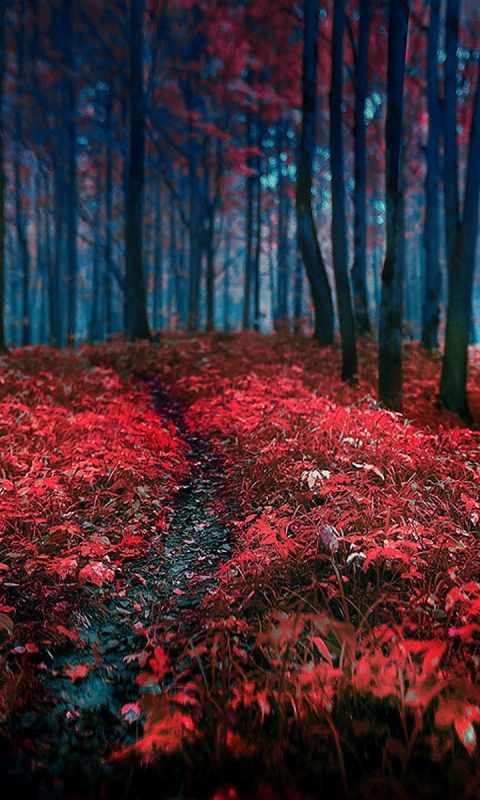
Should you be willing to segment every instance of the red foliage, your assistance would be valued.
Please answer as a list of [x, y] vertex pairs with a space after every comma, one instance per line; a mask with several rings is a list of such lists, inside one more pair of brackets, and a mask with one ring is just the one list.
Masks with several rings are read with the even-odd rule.
[[[405, 416], [382, 409], [375, 400], [374, 344], [362, 343], [360, 383], [351, 387], [339, 382], [339, 352], [288, 338], [211, 335], [194, 339], [165, 337], [161, 347], [107, 345], [73, 355], [40, 349], [16, 352], [6, 357], [0, 392], [0, 431], [2, 442], [0, 583], [0, 631], [11, 658], [33, 658], [40, 642], [78, 637], [64, 618], [65, 602], [81, 604], [87, 593], [128, 592], [123, 576], [127, 558], [151, 546], [157, 530], [168, 536], [168, 511], [186, 472], [185, 444], [171, 423], [158, 419], [146, 390], [130, 380], [131, 371], [149, 371], [183, 408], [185, 424], [214, 446], [226, 468], [225, 501], [231, 508], [238, 547], [220, 569], [218, 587], [203, 600], [202, 621], [190, 614], [173, 634], [167, 621], [144, 627], [145, 649], [129, 658], [139, 664], [139, 703], [124, 706], [130, 720], [147, 719], [141, 739], [126, 751], [147, 759], [183, 752], [212, 736], [215, 764], [224, 754], [265, 759], [272, 776], [297, 734], [313, 748], [332, 736], [339, 751], [338, 725], [351, 739], [382, 735], [375, 704], [385, 702], [397, 712], [409, 746], [392, 739], [388, 746], [408, 762], [418, 737], [435, 762], [453, 747], [452, 730], [466, 758], [477, 758], [476, 726], [480, 720], [480, 689], [478, 685], [480, 586], [478, 579], [480, 499], [478, 494], [480, 435], [434, 405], [440, 360], [409, 344], [405, 353]], [[26, 597], [35, 597], [45, 611], [42, 630], [28, 628], [25, 610], [9, 601], [8, 587], [20, 583]], [[471, 407], [480, 412], [480, 379], [473, 352], [470, 389]], [[64, 672], [75, 682], [87, 676], [96, 663], [78, 665]], [[354, 701], [356, 718], [344, 711]]]

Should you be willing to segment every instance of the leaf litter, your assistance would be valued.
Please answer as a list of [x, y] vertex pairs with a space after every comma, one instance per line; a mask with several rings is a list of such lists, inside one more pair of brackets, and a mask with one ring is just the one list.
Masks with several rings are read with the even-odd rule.
[[[30, 784], [39, 796], [65, 796], [85, 770], [83, 796], [124, 797], [214, 796], [311, 798], [324, 796], [369, 797], [381, 793], [414, 798], [474, 796], [479, 765], [476, 727], [480, 718], [478, 536], [480, 435], [434, 405], [440, 363], [413, 344], [405, 348], [405, 417], [382, 409], [375, 401], [374, 343], [361, 343], [359, 383], [347, 387], [338, 380], [340, 354], [291, 337], [212, 334], [200, 337], [165, 336], [161, 346], [113, 344], [62, 354], [43, 348], [9, 354], [0, 399], [2, 445], [0, 577], [4, 673], [2, 691], [3, 749], [12, 782], [28, 758]], [[473, 358], [469, 390], [475, 415], [480, 410], [479, 373]], [[61, 723], [50, 706], [46, 685], [63, 705]]]

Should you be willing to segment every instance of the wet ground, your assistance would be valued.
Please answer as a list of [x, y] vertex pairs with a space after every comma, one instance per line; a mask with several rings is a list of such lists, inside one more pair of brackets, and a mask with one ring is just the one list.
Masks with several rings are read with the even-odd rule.
[[[126, 591], [99, 602], [93, 593], [76, 617], [78, 638], [57, 651], [44, 652], [37, 685], [32, 693], [32, 709], [27, 708], [11, 722], [12, 739], [0, 763], [0, 797], [50, 800], [109, 796], [106, 788], [119, 769], [103, 757], [113, 744], [127, 746], [135, 741], [136, 728], [121, 716], [121, 708], [138, 700], [139, 688], [135, 681], [139, 666], [130, 656], [145, 647], [146, 632], [154, 628], [160, 619], [167, 619], [170, 627], [180, 626], [183, 617], [199, 614], [202, 598], [216, 586], [216, 567], [232, 553], [232, 537], [224, 504], [222, 466], [211, 446], [196, 432], [190, 431], [180, 405], [173, 400], [165, 389], [143, 375], [140, 379], [147, 385], [160, 421], [170, 420], [186, 446], [189, 471], [177, 493], [166, 537], [153, 536], [148, 556], [123, 564]], [[82, 669], [86, 664], [86, 675], [74, 681], [64, 671]], [[131, 796], [125, 784], [122, 796]]]

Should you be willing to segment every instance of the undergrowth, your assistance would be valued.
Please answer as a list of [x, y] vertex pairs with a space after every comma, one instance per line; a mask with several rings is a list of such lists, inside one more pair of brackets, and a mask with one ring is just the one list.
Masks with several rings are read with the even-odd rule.
[[[136, 744], [111, 753], [112, 762], [151, 777], [158, 796], [167, 796], [172, 775], [181, 775], [182, 792], [194, 797], [321, 798], [479, 798], [480, 768], [477, 729], [480, 718], [480, 585], [478, 581], [480, 500], [480, 435], [435, 405], [440, 361], [412, 344], [405, 348], [405, 416], [382, 409], [375, 400], [375, 344], [361, 343], [359, 383], [348, 387], [339, 381], [339, 350], [319, 350], [312, 343], [287, 337], [213, 334], [193, 338], [165, 336], [160, 346], [112, 344], [60, 354], [40, 348], [17, 351], [4, 358], [0, 399], [2, 450], [0, 569], [5, 589], [2, 613], [4, 679], [0, 709], [6, 722], [21, 698], [15, 682], [47, 638], [49, 644], [70, 633], [58, 616], [87, 592], [123, 591], [122, 562], [132, 551], [147, 547], [158, 531], [168, 538], [168, 513], [185, 469], [183, 445], [173, 427], [157, 419], [145, 390], [135, 383], [135, 374], [150, 374], [184, 409], [185, 421], [214, 446], [227, 470], [226, 502], [236, 509], [234, 555], [221, 567], [218, 588], [204, 599], [201, 619], [184, 611], [175, 622], [161, 619], [144, 633], [145, 646], [131, 657], [140, 667], [138, 702], [126, 711], [140, 728]], [[474, 361], [469, 388], [473, 413], [480, 412], [480, 375]]]

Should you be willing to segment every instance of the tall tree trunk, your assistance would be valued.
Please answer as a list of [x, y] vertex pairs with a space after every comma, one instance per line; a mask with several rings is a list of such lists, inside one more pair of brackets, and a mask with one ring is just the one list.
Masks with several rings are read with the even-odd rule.
[[145, 120], [143, 89], [143, 39], [142, 32], [143, 0], [130, 0], [130, 138], [127, 194], [125, 208], [125, 243], [126, 257], [125, 306], [124, 313], [126, 337], [130, 340], [151, 339], [146, 304], [146, 292], [143, 263], [143, 228], [144, 182]]
[[[260, 331], [260, 265], [261, 243], [261, 217], [262, 201], [261, 192], [261, 167], [259, 156], [256, 160], [256, 205], [255, 228], [255, 247], [253, 263], [253, 289], [254, 311], [254, 322], [253, 327], [255, 331]], [[261, 134], [259, 130], [258, 135], [258, 142], [260, 143]]]
[[63, 213], [64, 203], [64, 187], [62, 163], [62, 154], [60, 153], [59, 158], [55, 158], [53, 162], [54, 169], [53, 184], [53, 225], [54, 229], [53, 256], [50, 264], [51, 270], [49, 274], [49, 304], [50, 326], [50, 344], [54, 347], [61, 347], [64, 343], [64, 284], [62, 280], [61, 265], [63, 254], [63, 245], [64, 217]]
[[370, 0], [360, 0], [360, 11], [358, 45], [355, 68], [355, 118], [354, 141], [354, 258], [351, 273], [355, 322], [358, 333], [362, 335], [371, 333], [371, 325], [368, 311], [366, 281], [367, 253], [366, 240], [367, 226], [366, 203], [366, 179], [367, 165], [366, 142], [365, 109], [368, 87], [368, 57], [370, 18]]
[[214, 312], [215, 302], [214, 284], [215, 280], [214, 249], [214, 216], [210, 213], [206, 235], [206, 243], [205, 247], [206, 261], [206, 309], [207, 313], [206, 326], [206, 331], [213, 331], [215, 328], [215, 316]]
[[[242, 326], [244, 330], [250, 329], [251, 307], [252, 262], [253, 242], [254, 191], [254, 175], [248, 175], [246, 181], [246, 222], [245, 247], [244, 296]], [[247, 147], [251, 147], [252, 143], [252, 129], [253, 123], [249, 112], [247, 112], [246, 129], [246, 139]], [[252, 159], [248, 157], [247, 166], [252, 170]]]
[[96, 186], [96, 201], [93, 219], [92, 242], [92, 297], [89, 338], [93, 342], [101, 342], [104, 336], [103, 323], [103, 298], [104, 282], [101, 267], [102, 263], [101, 252], [101, 205], [100, 201], [103, 181], [100, 166], [99, 164], [96, 171], [97, 173]]
[[192, 332], [198, 331], [200, 322], [200, 295], [202, 248], [202, 224], [200, 199], [198, 195], [198, 187], [196, 141], [194, 135], [190, 133], [188, 139], [189, 190], [189, 209], [190, 213], [189, 230], [189, 296], [188, 319], [188, 330]]
[[5, 331], [5, 318], [4, 314], [5, 302], [5, 225], [4, 192], [5, 179], [4, 174], [4, 126], [3, 117], [2, 104], [4, 85], [5, 59], [5, 12], [6, 0], [0, 0], [0, 353], [6, 352]]
[[402, 407], [402, 287], [403, 278], [398, 257], [398, 231], [400, 163], [402, 128], [403, 92], [406, 47], [409, 13], [409, 3], [405, 0], [390, 0], [389, 7], [386, 138], [386, 254], [382, 272], [379, 342], [379, 400], [389, 408], [401, 411]]
[[189, 239], [189, 297], [188, 320], [188, 330], [192, 332], [198, 331], [200, 322], [200, 292], [202, 257], [202, 225], [200, 199], [198, 195], [198, 186], [196, 148], [194, 137], [190, 134], [188, 143], [189, 155], [189, 180], [190, 212]]
[[180, 231], [179, 242], [177, 238], [178, 218], [174, 202], [173, 197], [171, 195], [170, 212], [170, 240], [169, 244], [170, 256], [170, 269], [173, 277], [175, 293], [175, 302], [177, 317], [176, 325], [182, 329], [188, 326], [188, 286], [185, 261], [185, 237], [183, 227]]
[[311, 290], [315, 314], [314, 327], [314, 338], [325, 347], [333, 342], [333, 306], [331, 292], [313, 218], [311, 200], [312, 176], [312, 167], [316, 136], [316, 94], [318, 31], [318, 0], [304, 0], [304, 45], [302, 83], [302, 121], [297, 176], [296, 200], [298, 248], [302, 256]]
[[[35, 236], [36, 250], [36, 265], [40, 286], [40, 316], [39, 339], [40, 344], [46, 344], [49, 340], [49, 323], [48, 304], [49, 288], [48, 277], [51, 260], [51, 249], [50, 226], [47, 218], [48, 212], [46, 205], [41, 202], [42, 188], [42, 174], [37, 170], [35, 178], [35, 193], [36, 197], [35, 208], [35, 222], [36, 232]], [[48, 198], [48, 177], [44, 176], [44, 196]]]
[[343, 137], [342, 118], [342, 88], [344, 16], [343, 0], [334, 0], [333, 17], [331, 89], [330, 96], [330, 156], [332, 179], [332, 242], [333, 260], [342, 350], [342, 380], [352, 380], [357, 372], [357, 360], [355, 330], [348, 273], [348, 259], [345, 206]]
[[277, 237], [277, 289], [275, 301], [274, 329], [285, 332], [289, 330], [288, 306], [287, 304], [288, 288], [288, 199], [285, 189], [286, 182], [283, 172], [284, 165], [281, 158], [285, 144], [285, 123], [282, 119], [277, 126], [277, 152], [278, 174], [278, 214]]
[[440, 11], [441, 0], [430, 0], [430, 17], [427, 42], [427, 99], [429, 122], [429, 130], [426, 151], [427, 174], [426, 180], [425, 217], [424, 242], [425, 246], [425, 284], [422, 317], [422, 344], [429, 350], [438, 349], [438, 333], [440, 314], [440, 302], [441, 276], [439, 258], [440, 226], [439, 214], [440, 210], [439, 198], [440, 170], [439, 142], [440, 136], [440, 108], [437, 73], [437, 58], [439, 35]]
[[448, 299], [446, 333], [440, 384], [440, 398], [445, 407], [457, 413], [469, 423], [472, 419], [467, 396], [468, 347], [474, 267], [478, 234], [478, 224], [480, 189], [480, 160], [478, 156], [480, 149], [480, 69], [477, 68], [477, 82], [475, 93], [469, 143], [468, 158], [462, 221], [457, 224], [454, 246], [448, 261]]
[[76, 321], [77, 281], [77, 189], [76, 166], [76, 132], [75, 125], [76, 91], [73, 76], [75, 69], [73, 42], [73, 12], [74, 4], [70, 2], [63, 2], [61, 6], [61, 28], [64, 62], [66, 69], [62, 81], [62, 86], [64, 117], [64, 128], [66, 140], [65, 207], [67, 262], [67, 344], [71, 346], [75, 345]]
[[21, 157], [23, 137], [23, 123], [22, 116], [23, 112], [24, 80], [24, 44], [25, 22], [25, 5], [23, 1], [19, 4], [19, 20], [16, 45], [17, 69], [17, 108], [15, 114], [15, 149], [14, 154], [15, 217], [17, 245], [21, 269], [21, 341], [22, 347], [30, 344], [31, 339], [30, 276], [30, 257], [27, 236], [24, 209], [24, 188], [21, 167]]
[[294, 320], [294, 334], [298, 335], [302, 333], [302, 293], [303, 283], [302, 264], [300, 254], [297, 252], [295, 264], [294, 287], [294, 293], [293, 302], [294, 310], [293, 314]]
[[456, 92], [458, 32], [460, 8], [460, 0], [447, 0], [445, 49], [446, 57], [444, 68], [444, 102], [443, 115], [444, 137], [444, 166], [443, 170], [444, 190], [444, 208], [446, 255], [447, 265], [451, 263], [456, 240], [459, 217], [458, 186], [457, 112], [457, 97]]
[[214, 316], [214, 282], [215, 278], [214, 267], [214, 234], [215, 212], [215, 202], [211, 198], [210, 182], [212, 177], [211, 173], [211, 169], [209, 165], [208, 150], [209, 143], [206, 138], [205, 142], [204, 161], [205, 159], [204, 182], [203, 180], [204, 190], [205, 219], [203, 232], [205, 255], [205, 275], [206, 297], [206, 331], [213, 331], [215, 327]]
[[230, 327], [229, 317], [230, 309], [230, 261], [231, 239], [230, 234], [227, 230], [226, 236], [225, 255], [224, 277], [223, 294], [224, 313], [223, 326], [225, 331], [229, 331]]
[[113, 336], [112, 285], [113, 249], [113, 102], [112, 91], [109, 86], [105, 95], [106, 137], [105, 193], [104, 199], [105, 207], [105, 251], [103, 297], [104, 302], [103, 311], [104, 328], [107, 340]]
[[154, 226], [154, 242], [153, 255], [154, 263], [153, 276], [154, 280], [153, 287], [153, 326], [155, 330], [164, 328], [163, 311], [163, 235], [162, 212], [162, 204], [161, 183], [157, 178], [155, 193]]

